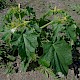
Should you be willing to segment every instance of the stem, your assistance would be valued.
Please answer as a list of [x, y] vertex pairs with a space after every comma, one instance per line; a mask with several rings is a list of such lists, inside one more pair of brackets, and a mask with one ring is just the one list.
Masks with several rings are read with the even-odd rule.
[[18, 6], [20, 12], [20, 2], [18, 5]]
[[21, 21], [20, 9], [20, 3], [18, 4], [19, 12], [19, 18]]
[[53, 23], [53, 19], [52, 21], [46, 24], [39, 28], [41, 28], [41, 29], [46, 27], [52, 23]]

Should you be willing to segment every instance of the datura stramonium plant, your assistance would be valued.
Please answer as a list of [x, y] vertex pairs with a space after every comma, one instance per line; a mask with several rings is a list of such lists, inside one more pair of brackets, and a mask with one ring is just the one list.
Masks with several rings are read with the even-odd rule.
[[[14, 8], [12, 7], [8, 12], [5, 17], [5, 24], [3, 32], [4, 33], [3, 38], [3, 40], [9, 44], [11, 48], [16, 47], [13, 50], [14, 53], [16, 49], [17, 50], [19, 55], [21, 58], [22, 63], [22, 67], [24, 71], [28, 68], [29, 64], [33, 61], [37, 61], [39, 65], [40, 65], [44, 66], [48, 68], [52, 68], [53, 69], [55, 73], [62, 72], [65, 76], [68, 72], [69, 65], [72, 63], [72, 47], [74, 44], [77, 38], [76, 31], [76, 24], [72, 18], [64, 11], [56, 8], [56, 6], [54, 9], [50, 10], [46, 13], [39, 19], [37, 19], [34, 10], [33, 12], [33, 8], [28, 7], [25, 9], [21, 9], [19, 4], [19, 6]], [[52, 17], [51, 19], [49, 18]]]

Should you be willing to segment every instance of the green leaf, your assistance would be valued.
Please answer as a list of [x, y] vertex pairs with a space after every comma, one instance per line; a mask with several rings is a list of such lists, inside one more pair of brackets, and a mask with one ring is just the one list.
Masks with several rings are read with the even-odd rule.
[[18, 52], [20, 56], [22, 61], [27, 57], [26, 50], [25, 49], [25, 45], [23, 41], [23, 38], [21, 38], [20, 43], [18, 45]]
[[53, 58], [54, 62], [53, 64], [55, 67], [55, 71], [57, 72], [61, 72], [60, 66], [58, 65], [60, 65], [57, 54], [55, 51], [54, 56], [54, 60]]
[[2, 40], [6, 42], [8, 44], [10, 44], [11, 38], [11, 33], [9, 29], [8, 31], [2, 32], [2, 36], [3, 34], [2, 39]]
[[72, 63], [72, 59], [71, 46], [63, 40], [59, 41], [58, 41], [54, 43], [49, 42], [43, 43], [43, 54], [40, 58], [39, 60], [39, 64], [47, 67], [53, 66], [54, 67], [56, 72], [64, 72], [62, 73], [67, 74], [68, 70], [68, 66]]
[[[58, 41], [58, 42], [54, 43], [55, 55], [57, 55], [54, 57], [56, 59], [57, 58], [58, 62], [59, 62], [58, 64], [60, 64], [60, 65], [57, 65], [55, 64], [56, 66], [59, 66], [62, 72], [65, 74], [65, 73], [67, 73], [68, 70], [68, 65], [70, 65], [72, 63], [72, 53], [71, 53], [71, 46], [70, 47], [68, 43], [66, 43], [64, 40]], [[63, 72], [63, 70], [66, 72]], [[57, 56], [57, 57], [56, 57]], [[55, 62], [56, 63], [56, 62]], [[53, 65], [54, 65], [54, 64]], [[63, 70], [62, 69], [63, 69]], [[59, 71], [60, 71], [60, 70]], [[57, 72], [58, 72], [58, 71]]]
[[49, 67], [50, 65], [50, 63], [53, 57], [54, 51], [54, 49], [51, 43], [52, 42], [47, 42], [43, 44], [43, 54], [40, 58], [39, 60], [39, 64], [43, 65], [44, 66]]
[[77, 37], [76, 36], [76, 25], [74, 24], [70, 26], [67, 26], [66, 29], [66, 33], [68, 36], [70, 38], [74, 41], [76, 41]]
[[19, 44], [18, 47], [19, 54], [21, 57], [22, 61], [22, 65], [20, 66], [22, 66], [22, 70], [25, 71], [29, 65], [30, 61], [35, 60], [36, 60], [36, 57], [35, 50], [38, 45], [37, 40], [37, 35], [33, 33], [34, 34], [30, 34], [28, 31], [28, 34], [24, 34], [23, 33], [22, 38], [19, 39], [21, 39]]
[[[28, 57], [32, 57], [32, 54], [33, 56], [35, 55], [35, 49], [36, 49], [36, 47], [37, 47], [38, 43], [37, 43], [37, 35], [34, 34], [30, 34], [30, 35], [23, 34], [24, 44], [25, 44], [25, 51], [26, 51], [26, 54]], [[34, 55], [33, 54], [34, 54]]]

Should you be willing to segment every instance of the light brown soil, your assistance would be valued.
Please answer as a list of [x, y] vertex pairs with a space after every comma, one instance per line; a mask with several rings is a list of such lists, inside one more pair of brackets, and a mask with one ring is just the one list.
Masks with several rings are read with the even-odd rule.
[[22, 73], [15, 73], [11, 75], [0, 74], [0, 80], [54, 80], [54, 79], [50, 77], [48, 78], [43, 74], [38, 71], [33, 71], [35, 72], [31, 71], [30, 72]]
[[[4, 74], [0, 74], [0, 80], [57, 80], [57, 79], [54, 78], [49, 76], [48, 78], [43, 74], [38, 71], [30, 71], [28, 72], [24, 73], [26, 72], [22, 73], [16, 73], [9, 75]], [[73, 70], [69, 70], [67, 77], [67, 79], [66, 78], [66, 77], [59, 79], [58, 80], [80, 80], [80, 78], [77, 79], [75, 75], [74, 77], [74, 71]]]

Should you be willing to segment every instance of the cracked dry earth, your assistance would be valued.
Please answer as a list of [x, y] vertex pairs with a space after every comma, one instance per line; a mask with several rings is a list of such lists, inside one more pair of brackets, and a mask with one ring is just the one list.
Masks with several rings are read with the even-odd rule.
[[[21, 3], [21, 6], [24, 7], [28, 5], [34, 8], [35, 12], [36, 10], [37, 18], [39, 18], [41, 16], [43, 16], [41, 15], [49, 10], [49, 7], [54, 8], [54, 6], [58, 6], [57, 7], [66, 11], [67, 11], [67, 13], [71, 15], [73, 19], [77, 22], [78, 26], [80, 23], [80, 15], [79, 15], [74, 11], [73, 10], [71, 7], [71, 5], [80, 4], [80, 0], [14, 0], [18, 3]], [[37, 71], [32, 72], [31, 70], [31, 72], [21, 73], [15, 73], [11, 75], [8, 75], [4, 74], [4, 69], [0, 69], [0, 80], [56, 80], [50, 77], [48, 79], [44, 74], [40, 73]], [[69, 70], [68, 76], [67, 76], [67, 80], [76, 80], [80, 80], [80, 79], [78, 79], [75, 77], [74, 76], [74, 71], [73, 70]], [[0, 27], [2, 23], [2, 21], [1, 16], [2, 18], [4, 14], [5, 15], [8, 9], [7, 7], [6, 9], [5, 9], [1, 11], [0, 12]], [[66, 80], [66, 79], [60, 79], [62, 80]]]

